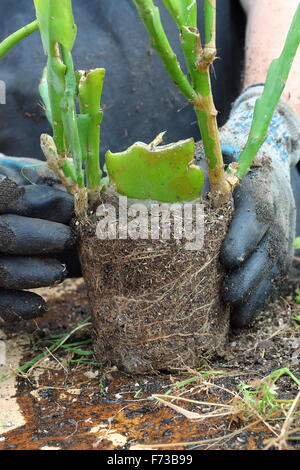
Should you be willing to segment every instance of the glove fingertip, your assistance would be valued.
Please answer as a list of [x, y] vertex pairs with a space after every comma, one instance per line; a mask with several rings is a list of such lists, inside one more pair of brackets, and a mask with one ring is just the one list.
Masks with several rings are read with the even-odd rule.
[[47, 305], [44, 299], [38, 295], [32, 292], [19, 291], [13, 290], [0, 289], [0, 319], [3, 322], [8, 322], [15, 323], [24, 320], [28, 320], [42, 316], [47, 310]]
[[221, 247], [220, 254], [220, 261], [222, 265], [226, 268], [230, 270], [234, 269], [240, 266], [244, 262], [246, 258], [246, 254], [244, 250], [238, 249], [236, 239], [232, 237], [228, 236], [223, 243]]

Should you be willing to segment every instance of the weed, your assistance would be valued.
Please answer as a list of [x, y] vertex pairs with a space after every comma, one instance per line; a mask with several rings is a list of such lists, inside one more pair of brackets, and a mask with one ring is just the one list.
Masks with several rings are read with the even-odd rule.
[[[279, 399], [280, 388], [277, 382], [284, 376], [288, 376], [291, 381], [300, 389], [300, 381], [289, 368], [282, 368], [274, 371], [262, 379], [249, 382], [240, 382], [234, 391], [206, 380], [210, 378], [225, 375], [226, 371], [208, 371], [176, 383], [164, 395], [156, 394], [151, 397], [160, 403], [171, 408], [178, 413], [193, 421], [204, 421], [210, 419], [229, 419], [233, 422], [244, 424], [240, 429], [228, 434], [210, 440], [171, 444], [179, 446], [192, 445], [197, 447], [202, 446], [210, 447], [221, 441], [226, 441], [251, 428], [261, 423], [272, 433], [273, 438], [266, 441], [266, 448], [274, 447], [283, 448], [293, 435], [293, 441], [298, 439], [295, 435], [297, 428], [291, 429], [292, 422], [300, 413], [298, 407], [300, 399], [300, 391], [294, 399]], [[220, 391], [224, 397], [224, 392], [232, 396], [228, 402], [208, 401], [183, 397], [188, 392], [195, 394], [205, 390], [207, 394], [213, 390]], [[285, 421], [279, 433], [271, 423], [281, 421]], [[193, 407], [192, 411], [175, 403], [180, 402]], [[181, 395], [170, 395], [173, 391], [181, 389]], [[195, 383], [199, 384], [191, 389], [189, 386]], [[168, 446], [163, 444], [161, 448]], [[151, 449], [151, 445], [146, 448]]]
[[65, 334], [55, 336], [47, 340], [38, 341], [37, 344], [47, 344], [44, 351], [17, 369], [5, 375], [0, 377], [0, 382], [5, 380], [13, 374], [20, 375], [24, 377], [28, 377], [33, 368], [37, 366], [42, 361], [47, 357], [60, 349], [66, 350], [71, 352], [76, 356], [70, 360], [70, 363], [76, 363], [94, 365], [98, 366], [102, 364], [98, 362], [94, 361], [94, 351], [81, 349], [81, 346], [92, 343], [90, 339], [73, 343], [67, 343], [68, 340], [78, 331], [91, 325], [90, 321], [90, 317], [88, 317], [77, 326], [69, 332]]

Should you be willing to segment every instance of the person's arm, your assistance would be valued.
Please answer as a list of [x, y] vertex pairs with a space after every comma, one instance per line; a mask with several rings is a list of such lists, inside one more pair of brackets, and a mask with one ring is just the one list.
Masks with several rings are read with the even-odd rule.
[[[245, 88], [254, 84], [260, 83], [264, 83], [268, 68], [272, 60], [278, 57], [281, 53], [290, 26], [295, 12], [300, 0], [240, 0], [241, 3], [247, 15], [246, 45], [245, 56], [245, 67], [244, 84]], [[287, 102], [300, 118], [300, 89], [299, 85], [300, 69], [300, 50], [296, 57], [282, 98]]]

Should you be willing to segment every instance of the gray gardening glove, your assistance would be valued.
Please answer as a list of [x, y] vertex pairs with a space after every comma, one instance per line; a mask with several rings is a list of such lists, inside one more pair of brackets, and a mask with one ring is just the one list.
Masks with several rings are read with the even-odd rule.
[[0, 154], [0, 321], [12, 321], [33, 318], [42, 314], [46, 309], [46, 305], [43, 299], [34, 293], [21, 291], [27, 289], [50, 286], [60, 282], [67, 276], [66, 266], [55, 257], [72, 247], [75, 241], [74, 236], [68, 224], [72, 218], [73, 210], [73, 197], [65, 192], [53, 172], [49, 170], [46, 164], [37, 160], [8, 157]]
[[[221, 261], [228, 271], [223, 288], [224, 300], [232, 305], [232, 325], [239, 328], [246, 326], [257, 317], [263, 308], [265, 302], [273, 288], [286, 274], [293, 256], [293, 242], [295, 235], [295, 227], [296, 211], [290, 175], [291, 167], [298, 162], [300, 155], [300, 123], [295, 114], [285, 103], [281, 102], [274, 115], [269, 130], [267, 139], [256, 158], [251, 170], [234, 192], [235, 213], [228, 233], [221, 250]], [[250, 128], [255, 102], [263, 90], [263, 85], [248, 88], [235, 102], [228, 122], [221, 131], [221, 141], [223, 145], [223, 155], [230, 161], [235, 161], [245, 144]]]

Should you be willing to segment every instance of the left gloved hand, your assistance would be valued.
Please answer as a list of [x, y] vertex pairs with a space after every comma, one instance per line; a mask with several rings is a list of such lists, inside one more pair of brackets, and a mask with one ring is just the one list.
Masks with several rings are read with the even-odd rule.
[[75, 236], [68, 225], [72, 217], [73, 211], [73, 197], [65, 192], [54, 174], [45, 163], [35, 160], [9, 157], [0, 154], [0, 321], [11, 321], [32, 318], [41, 314], [45, 311], [46, 307], [44, 300], [32, 292], [25, 292], [21, 289], [28, 289], [49, 286], [62, 281], [66, 276], [67, 272], [65, 264], [58, 259], [58, 255], [73, 246], [75, 242]]
[[[228, 271], [223, 288], [223, 296], [225, 301], [231, 304], [232, 310], [231, 318], [233, 327], [244, 327], [254, 320], [264, 307], [265, 302], [276, 283], [286, 274], [293, 255], [293, 243], [295, 235], [295, 225], [296, 211], [290, 177], [290, 167], [298, 162], [300, 154], [300, 124], [295, 114], [285, 103], [281, 102], [272, 120], [267, 139], [256, 157], [251, 170], [234, 192], [235, 213], [228, 233], [221, 250], [221, 261]], [[234, 104], [229, 120], [221, 131], [221, 138], [223, 153], [229, 159], [228, 163], [237, 159], [246, 142], [251, 124], [255, 102], [263, 90], [263, 86], [255, 86], [246, 90]]]

